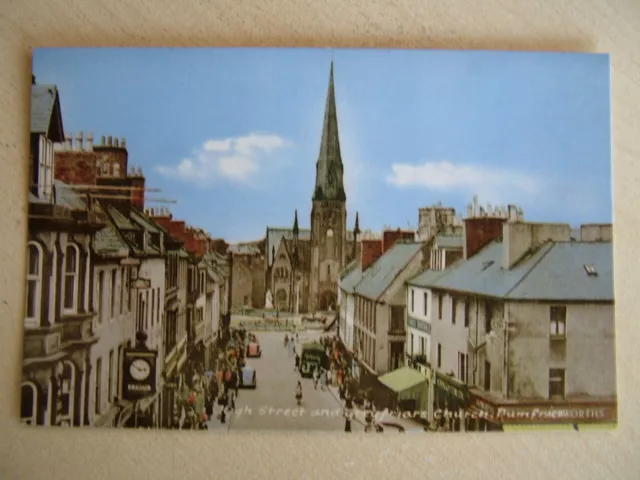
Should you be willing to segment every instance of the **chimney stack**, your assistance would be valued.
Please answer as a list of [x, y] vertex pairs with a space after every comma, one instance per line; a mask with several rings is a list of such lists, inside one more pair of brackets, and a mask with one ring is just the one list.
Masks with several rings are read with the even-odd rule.
[[470, 258], [487, 245], [492, 242], [501, 238], [503, 234], [503, 225], [506, 219], [497, 217], [478, 216], [465, 219], [463, 227], [464, 243], [464, 259]]
[[65, 136], [64, 150], [69, 151], [71, 151], [73, 147], [73, 143], [72, 136], [68, 134]]
[[93, 133], [89, 132], [86, 136], [86, 150], [89, 151], [93, 151]]
[[80, 131], [76, 133], [76, 137], [75, 150], [78, 151], [82, 151], [83, 149], [83, 133], [84, 132]]
[[503, 224], [503, 269], [509, 269], [520, 260], [528, 252], [539, 247], [547, 241], [560, 242], [569, 242], [571, 239], [571, 228], [569, 224], [553, 223], [527, 223], [520, 221], [514, 222], [508, 221]]
[[580, 226], [580, 241], [585, 242], [612, 242], [613, 233], [612, 228], [612, 224], [585, 224]]
[[101, 141], [100, 145], [103, 146], [105, 146], [105, 140], [106, 140], [104, 135], [101, 136]]
[[127, 147], [126, 146], [126, 141], [125, 137], [121, 137], [120, 142], [120, 146], [123, 148]]
[[111, 147], [112, 145], [112, 136], [108, 136], [107, 139], [107, 141], [106, 146]]
[[113, 146], [115, 147], [119, 147], [119, 141], [118, 137], [115, 137], [113, 141]]
[[383, 242], [379, 239], [363, 239], [361, 242], [361, 268], [363, 272], [368, 268], [379, 258], [383, 255]]

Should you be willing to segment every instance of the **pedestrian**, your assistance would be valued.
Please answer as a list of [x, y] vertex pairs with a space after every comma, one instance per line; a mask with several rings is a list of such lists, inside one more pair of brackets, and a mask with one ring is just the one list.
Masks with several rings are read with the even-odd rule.
[[327, 370], [326, 373], [326, 380], [327, 386], [331, 386], [332, 384], [332, 379], [331, 370]]
[[314, 387], [317, 391], [317, 387], [319, 379], [319, 368], [316, 364], [313, 368], [313, 374], [312, 372]]
[[299, 371], [300, 369], [300, 356], [297, 354], [296, 353], [295, 360], [295, 366], [294, 371]]
[[325, 370], [320, 370], [319, 375], [319, 379], [322, 392], [323, 391], [325, 390], [326, 379], [326, 375], [324, 371]]
[[351, 426], [351, 420], [348, 416], [346, 419], [345, 417], [345, 432], [350, 432], [352, 431]]

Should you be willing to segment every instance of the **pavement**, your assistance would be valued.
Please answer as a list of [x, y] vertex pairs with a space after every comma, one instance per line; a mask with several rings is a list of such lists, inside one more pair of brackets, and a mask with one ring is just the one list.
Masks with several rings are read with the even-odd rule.
[[[240, 389], [236, 404], [236, 412], [227, 415], [227, 424], [221, 424], [214, 413], [208, 423], [209, 431], [213, 433], [241, 430], [297, 430], [344, 431], [345, 422], [342, 405], [337, 394], [330, 390], [314, 389], [312, 380], [303, 378], [294, 370], [294, 358], [289, 357], [287, 348], [283, 346], [284, 332], [255, 332], [261, 345], [262, 357], [247, 359], [247, 363], [257, 371], [257, 389]], [[295, 396], [295, 390], [298, 380], [302, 382], [303, 394], [303, 405], [298, 408]], [[300, 333], [299, 343], [319, 337], [323, 333], [309, 331]], [[364, 424], [356, 420], [352, 425], [352, 432], [364, 432]]]

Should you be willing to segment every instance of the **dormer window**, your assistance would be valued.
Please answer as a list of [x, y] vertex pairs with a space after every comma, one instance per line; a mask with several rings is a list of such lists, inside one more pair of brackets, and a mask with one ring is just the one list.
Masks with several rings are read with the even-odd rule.
[[592, 264], [588, 264], [583, 266], [588, 276], [595, 277], [599, 276], [598, 275], [598, 273], [594, 265]]

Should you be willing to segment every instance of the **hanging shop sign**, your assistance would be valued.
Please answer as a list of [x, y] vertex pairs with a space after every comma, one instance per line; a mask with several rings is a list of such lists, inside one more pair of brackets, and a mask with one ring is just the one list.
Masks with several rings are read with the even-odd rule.
[[132, 401], [151, 395], [155, 394], [157, 389], [156, 380], [157, 356], [157, 350], [129, 349], [124, 350], [122, 379], [123, 377], [123, 398]]

